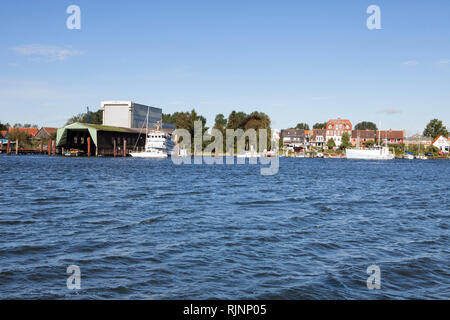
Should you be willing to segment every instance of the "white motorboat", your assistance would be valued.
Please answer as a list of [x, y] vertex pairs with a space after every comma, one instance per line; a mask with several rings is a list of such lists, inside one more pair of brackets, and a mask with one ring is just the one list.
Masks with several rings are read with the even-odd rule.
[[167, 133], [156, 130], [148, 133], [145, 146], [145, 150], [142, 152], [133, 152], [129, 154], [133, 157], [140, 158], [166, 158], [172, 155], [174, 148], [174, 144], [171, 139], [171, 135]]
[[347, 159], [372, 160], [391, 160], [395, 159], [395, 155], [391, 153], [388, 147], [378, 147], [380, 148], [368, 149], [346, 149], [346, 153]]
[[261, 156], [261, 154], [256, 152], [246, 151], [247, 152], [240, 153], [235, 156], [238, 158], [260, 158]]
[[415, 158], [414, 155], [410, 154], [407, 154], [403, 156], [403, 159], [412, 160], [416, 159]]
[[151, 158], [162, 159], [167, 158], [173, 154], [174, 150], [174, 145], [171, 134], [161, 131], [160, 128], [162, 125], [161, 121], [156, 124], [156, 130], [148, 131], [148, 112], [147, 117], [146, 138], [144, 151], [138, 152], [131, 152], [130, 155], [137, 158]]
[[[391, 160], [395, 159], [395, 155], [390, 151], [387, 145], [387, 138], [385, 147], [380, 145], [370, 149], [360, 149], [360, 139], [358, 135], [358, 149], [346, 149], [346, 155], [347, 159], [370, 160]], [[381, 140], [381, 130], [379, 136]]]

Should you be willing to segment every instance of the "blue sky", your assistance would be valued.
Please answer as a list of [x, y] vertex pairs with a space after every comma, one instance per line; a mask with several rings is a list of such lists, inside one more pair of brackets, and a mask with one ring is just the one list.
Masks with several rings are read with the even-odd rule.
[[[129, 100], [163, 108], [163, 112], [185, 111], [194, 108], [206, 117], [211, 127], [216, 113], [227, 114], [234, 109], [248, 112], [259, 110], [270, 115], [274, 128], [290, 127], [299, 122], [315, 123], [338, 117], [350, 119], [354, 123], [365, 120], [381, 122], [383, 128], [404, 129], [410, 134], [422, 131], [428, 120], [438, 117], [450, 127], [450, 4], [449, 0], [413, 1], [344, 0], [338, 1], [196, 1], [80, 1], [30, 1], [2, 1], [0, 16], [0, 122], [34, 123], [48, 126], [62, 126], [67, 118], [85, 110], [87, 105], [93, 110], [98, 109], [102, 100]], [[66, 25], [66, 7], [76, 3], [81, 9], [81, 30], [67, 30]], [[381, 7], [381, 30], [368, 30], [366, 9], [371, 3]]]

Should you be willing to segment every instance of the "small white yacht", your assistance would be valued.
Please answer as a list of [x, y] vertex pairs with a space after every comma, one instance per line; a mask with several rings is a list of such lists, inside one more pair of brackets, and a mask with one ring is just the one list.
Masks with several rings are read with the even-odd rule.
[[148, 112], [147, 115], [146, 138], [144, 151], [138, 152], [131, 152], [130, 155], [137, 158], [154, 158], [161, 159], [166, 158], [172, 155], [174, 150], [174, 143], [171, 134], [161, 131], [160, 129], [162, 126], [162, 121], [156, 123], [156, 130], [149, 131], [148, 126]]
[[[360, 149], [360, 138], [358, 135], [357, 140], [358, 149], [346, 149], [346, 155], [347, 159], [368, 160], [391, 160], [395, 159], [395, 156], [389, 149], [386, 138], [386, 145], [384, 146], [380, 145], [373, 148], [367, 149]], [[379, 137], [381, 140], [381, 131], [379, 131]]]
[[167, 133], [157, 130], [148, 132], [145, 145], [145, 150], [141, 152], [133, 152], [129, 154], [133, 157], [140, 158], [166, 158], [172, 155], [174, 148], [174, 144], [171, 138], [171, 135]]
[[346, 149], [346, 155], [347, 159], [372, 160], [392, 160], [396, 157], [391, 153], [388, 147], [378, 147], [380, 148], [368, 149]]

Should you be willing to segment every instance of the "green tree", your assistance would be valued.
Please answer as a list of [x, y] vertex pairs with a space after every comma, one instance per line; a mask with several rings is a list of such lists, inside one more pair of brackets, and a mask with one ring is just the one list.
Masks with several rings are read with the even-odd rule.
[[425, 152], [427, 153], [431, 153], [435, 156], [438, 155], [440, 151], [439, 148], [436, 147], [432, 145], [431, 145], [426, 148], [425, 147]]
[[[271, 121], [269, 116], [262, 112], [254, 111], [245, 118], [241, 123], [239, 127], [244, 130], [254, 129], [257, 133], [258, 147], [259, 145], [259, 138], [258, 131], [262, 129], [267, 130], [267, 144], [268, 150], [271, 146]], [[248, 144], [246, 144], [246, 147], [249, 148]]]
[[327, 143], [327, 144], [328, 149], [332, 149], [337, 146], [336, 145], [336, 144], [333, 138], [330, 138]]
[[[178, 129], [184, 129], [189, 131], [192, 140], [191, 143], [192, 151], [194, 147], [193, 141], [194, 137], [194, 129], [195, 121], [201, 121], [203, 130], [202, 134], [204, 135], [207, 131], [209, 127], [206, 127], [206, 118], [200, 115], [192, 108], [191, 112], [176, 112], [172, 114], [164, 114], [163, 118], [163, 122], [170, 123], [174, 125]], [[203, 147], [207, 145], [208, 141], [203, 141]]]
[[390, 144], [388, 145], [389, 149], [394, 151], [395, 155], [399, 157], [405, 153], [405, 144], [403, 143], [399, 143], [401, 144]]
[[317, 123], [313, 125], [313, 129], [326, 129], [326, 126], [327, 122], [323, 122], [325, 123]]
[[372, 130], [377, 131], [378, 129], [376, 124], [372, 122], [366, 121], [364, 121], [359, 123], [353, 128], [356, 130]]
[[[95, 112], [90, 112], [90, 123], [93, 124], [103, 124], [103, 111], [104, 110], [100, 109]], [[83, 123], [88, 123], [88, 114], [86, 113], [80, 113], [76, 115], [67, 120], [66, 125], [67, 125], [78, 122]]]
[[20, 148], [24, 148], [30, 146], [30, 137], [29, 137], [27, 132], [25, 131], [19, 130], [16, 128], [18, 130], [12, 130], [12, 131], [8, 133], [8, 140], [13, 141], [18, 141], [19, 146]]
[[306, 123], [298, 123], [295, 128], [295, 129], [300, 130], [310, 130], [310, 128], [308, 124]]
[[369, 140], [365, 142], [365, 145], [367, 148], [371, 148], [375, 145], [375, 141], [373, 140]]
[[8, 130], [9, 124], [4, 124], [0, 122], [0, 131]]
[[246, 113], [242, 112], [237, 112], [233, 110], [230, 114], [228, 118], [226, 129], [233, 129], [235, 130], [239, 128], [242, 129], [244, 129], [242, 125], [242, 123], [247, 116], [248, 116]]
[[347, 149], [351, 147], [350, 137], [349, 133], [346, 132], [342, 134], [342, 138], [341, 142], [340, 149], [343, 150]]
[[172, 115], [170, 114], [166, 114], [162, 113], [162, 122], [164, 123], [168, 123], [173, 124]]
[[223, 134], [227, 125], [227, 118], [226, 120], [223, 114], [217, 114], [215, 118], [214, 130], [215, 129], [217, 129], [220, 130]]
[[432, 119], [428, 124], [425, 129], [423, 133], [424, 136], [433, 138], [434, 139], [441, 135], [447, 137], [449, 133], [446, 127], [444, 126], [442, 121], [438, 119]]

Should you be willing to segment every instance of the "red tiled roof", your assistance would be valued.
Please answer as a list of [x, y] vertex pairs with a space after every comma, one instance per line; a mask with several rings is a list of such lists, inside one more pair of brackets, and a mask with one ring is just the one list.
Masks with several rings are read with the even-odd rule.
[[324, 136], [325, 138], [326, 134], [326, 129], [314, 129], [312, 130], [312, 134], [315, 140], [316, 136]]
[[5, 137], [8, 132], [7, 130], [2, 130], [4, 131], [0, 131], [0, 137]]
[[[444, 136], [441, 135], [437, 137], [436, 137], [432, 143], [434, 146], [434, 143], [440, 138]], [[450, 140], [450, 138], [447, 139]]]
[[9, 127], [8, 129], [8, 133], [12, 133], [16, 131], [25, 132], [30, 136], [33, 136], [39, 132], [40, 131], [36, 128], [15, 128]]
[[50, 135], [56, 132], [57, 132], [58, 128], [46, 127], [41, 128], [43, 129]]
[[357, 139], [359, 135], [360, 140], [361, 139], [375, 139], [375, 131], [373, 130], [353, 130], [352, 133], [352, 139]]
[[400, 130], [386, 130], [384, 131], [377, 131], [377, 138], [379, 134], [380, 136], [381, 134], [381, 139], [389, 139], [387, 140], [394, 139], [404, 139], [404, 131]]
[[[352, 129], [352, 125], [350, 121], [351, 120], [341, 119], [332, 119], [327, 122], [327, 124], [326, 129], [331, 130], [350, 130]], [[330, 129], [330, 125], [332, 126]], [[341, 127], [342, 124], [342, 129]]]

